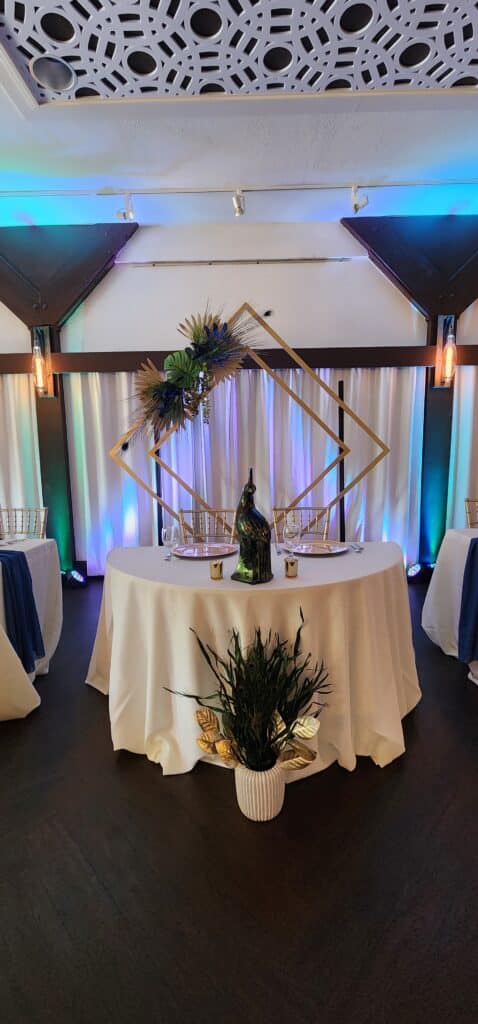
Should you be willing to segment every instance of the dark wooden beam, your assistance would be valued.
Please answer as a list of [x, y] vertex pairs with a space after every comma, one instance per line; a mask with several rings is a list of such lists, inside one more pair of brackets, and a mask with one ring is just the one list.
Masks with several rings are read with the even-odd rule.
[[[62, 376], [57, 376], [55, 380], [55, 394], [51, 397], [37, 397], [36, 401], [40, 464], [42, 483], [43, 501], [49, 510], [46, 533], [57, 541], [62, 570], [72, 569], [75, 561], [75, 548], [66, 422]], [[44, 332], [48, 334], [52, 354], [59, 351], [60, 339], [58, 328], [37, 327], [35, 332]]]
[[[313, 368], [335, 368], [342, 369], [362, 367], [378, 368], [383, 367], [432, 366], [435, 361], [435, 349], [431, 344], [422, 346], [317, 348], [297, 349], [298, 354]], [[158, 368], [162, 369], [165, 357], [170, 353], [166, 351], [148, 351], [61, 353], [52, 353], [52, 368], [55, 373], [136, 371], [145, 360], [150, 358]], [[0, 373], [24, 373], [31, 371], [31, 356], [26, 354], [0, 355]], [[290, 368], [296, 365], [281, 348], [261, 350], [262, 355], [273, 369]], [[478, 346], [458, 346], [458, 362], [463, 365], [478, 365]], [[247, 360], [244, 367], [257, 369], [257, 365], [251, 360]]]

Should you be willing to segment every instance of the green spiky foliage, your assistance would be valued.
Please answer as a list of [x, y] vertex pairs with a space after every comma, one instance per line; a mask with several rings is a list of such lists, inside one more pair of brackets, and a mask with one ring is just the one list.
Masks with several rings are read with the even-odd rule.
[[201, 706], [221, 714], [224, 735], [230, 742], [234, 757], [241, 764], [255, 771], [265, 771], [274, 766], [282, 750], [294, 742], [294, 733], [297, 720], [306, 715], [316, 719], [325, 705], [319, 699], [329, 692], [328, 676], [323, 663], [312, 665], [312, 655], [301, 656], [301, 636], [304, 620], [300, 609], [300, 623], [293, 645], [270, 630], [264, 639], [260, 627], [255, 628], [253, 643], [243, 648], [238, 630], [233, 629], [226, 653], [223, 657], [203, 642], [193, 629], [202, 654], [217, 682], [217, 689], [205, 698], [185, 693], [181, 695], [193, 698]]

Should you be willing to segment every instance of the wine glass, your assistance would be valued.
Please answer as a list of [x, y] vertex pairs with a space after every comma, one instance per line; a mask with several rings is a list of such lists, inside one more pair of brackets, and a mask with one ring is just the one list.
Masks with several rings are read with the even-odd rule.
[[297, 519], [293, 516], [288, 515], [286, 518], [283, 529], [283, 541], [286, 548], [292, 552], [293, 552], [300, 535], [300, 528]]
[[172, 557], [172, 551], [177, 542], [177, 527], [173, 525], [163, 527], [161, 533], [163, 546], [165, 547], [167, 552], [164, 560], [170, 561]]

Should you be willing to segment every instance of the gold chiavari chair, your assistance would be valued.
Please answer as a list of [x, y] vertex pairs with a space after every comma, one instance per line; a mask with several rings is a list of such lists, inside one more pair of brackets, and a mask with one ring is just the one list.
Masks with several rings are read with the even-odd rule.
[[465, 501], [465, 505], [467, 524], [468, 528], [478, 528], [478, 499], [466, 498]]
[[293, 508], [289, 507], [274, 507], [272, 511], [276, 543], [280, 543], [285, 523], [293, 524], [299, 531], [299, 538], [305, 537], [317, 540], [327, 540], [329, 528], [330, 510], [326, 507], [302, 507], [298, 506]]
[[9, 534], [13, 534], [20, 536], [41, 538], [45, 537], [48, 512], [48, 508], [42, 507], [40, 508], [0, 508], [0, 536], [5, 536]]
[[214, 509], [206, 510], [180, 509], [179, 515], [180, 519], [180, 527], [182, 543], [187, 543], [193, 541], [204, 542], [208, 540], [232, 542], [236, 541], [236, 509]]

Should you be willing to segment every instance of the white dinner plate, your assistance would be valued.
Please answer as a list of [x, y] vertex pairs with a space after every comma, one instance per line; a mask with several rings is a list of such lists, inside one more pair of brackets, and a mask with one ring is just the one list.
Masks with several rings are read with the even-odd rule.
[[343, 554], [350, 550], [349, 545], [323, 541], [316, 541], [314, 542], [301, 542], [287, 549], [291, 553], [302, 556], [325, 557], [333, 556]]
[[238, 545], [225, 543], [213, 542], [209, 543], [199, 543], [187, 545], [178, 545], [173, 549], [173, 553], [176, 557], [188, 559], [207, 559], [227, 557], [238, 552]]

